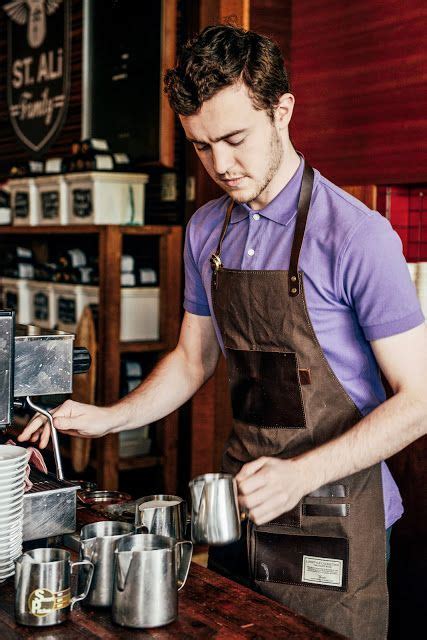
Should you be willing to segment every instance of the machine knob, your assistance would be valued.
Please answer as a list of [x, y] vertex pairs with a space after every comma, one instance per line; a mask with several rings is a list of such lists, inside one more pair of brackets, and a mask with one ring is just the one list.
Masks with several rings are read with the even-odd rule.
[[90, 353], [86, 348], [82, 347], [73, 347], [73, 374], [86, 373], [90, 369], [91, 363], [91, 357]]

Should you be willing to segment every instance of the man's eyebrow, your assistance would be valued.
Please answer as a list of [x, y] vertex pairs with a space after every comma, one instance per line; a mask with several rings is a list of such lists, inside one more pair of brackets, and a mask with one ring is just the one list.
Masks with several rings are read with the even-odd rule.
[[[220, 137], [214, 139], [211, 141], [215, 143], [220, 141], [234, 136], [239, 134], [244, 133], [248, 130], [246, 128], [244, 129], [239, 129], [228, 133]], [[207, 144], [206, 142], [193, 139], [186, 137], [186, 138], [190, 143], [197, 144]]]

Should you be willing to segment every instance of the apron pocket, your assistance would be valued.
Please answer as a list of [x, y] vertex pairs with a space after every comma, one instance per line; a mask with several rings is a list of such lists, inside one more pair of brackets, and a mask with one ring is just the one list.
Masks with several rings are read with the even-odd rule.
[[251, 425], [268, 428], [302, 429], [306, 428], [296, 353], [285, 352], [246, 351], [227, 348], [227, 362], [234, 419]]
[[315, 587], [328, 590], [347, 591], [348, 573], [348, 540], [344, 538], [293, 535], [270, 533], [255, 530], [255, 580], [262, 582], [270, 582]]

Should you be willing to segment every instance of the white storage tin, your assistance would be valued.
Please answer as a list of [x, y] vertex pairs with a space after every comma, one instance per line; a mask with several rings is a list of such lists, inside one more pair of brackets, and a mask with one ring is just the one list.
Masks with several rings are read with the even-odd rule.
[[2, 307], [15, 310], [16, 314], [16, 322], [23, 324], [30, 324], [31, 320], [30, 292], [29, 285], [29, 281], [25, 279], [21, 279], [2, 277], [0, 280], [0, 284], [2, 291]]
[[159, 340], [159, 324], [160, 290], [158, 287], [140, 287], [136, 288], [121, 288], [121, 332], [120, 337], [121, 341]]
[[99, 290], [96, 286], [55, 283], [53, 286], [55, 297], [55, 310], [58, 330], [74, 333], [81, 316], [86, 305], [91, 304], [97, 304], [99, 300]]
[[144, 224], [145, 193], [145, 185], [148, 181], [148, 175], [135, 173], [93, 172], [66, 174], [65, 179], [67, 184], [68, 224]]
[[10, 191], [11, 203], [13, 225], [30, 225], [34, 226], [38, 224], [39, 216], [39, 203], [36, 182], [36, 178], [18, 178], [9, 180], [8, 187]]
[[28, 283], [28, 285], [30, 292], [30, 323], [42, 327], [50, 329], [56, 327], [56, 316], [54, 284], [50, 282], [32, 281]]
[[67, 224], [67, 184], [63, 175], [55, 175], [53, 174], [35, 178], [38, 194], [38, 224], [41, 225]]

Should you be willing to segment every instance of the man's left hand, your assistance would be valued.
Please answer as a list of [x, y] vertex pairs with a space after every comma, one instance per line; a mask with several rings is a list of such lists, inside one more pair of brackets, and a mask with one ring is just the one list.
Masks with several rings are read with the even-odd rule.
[[246, 510], [250, 519], [258, 526], [274, 519], [296, 506], [303, 496], [314, 489], [307, 484], [307, 474], [298, 460], [294, 459], [285, 460], [268, 457], [262, 457], [244, 465], [236, 477], [239, 493], [239, 503], [241, 508]]

